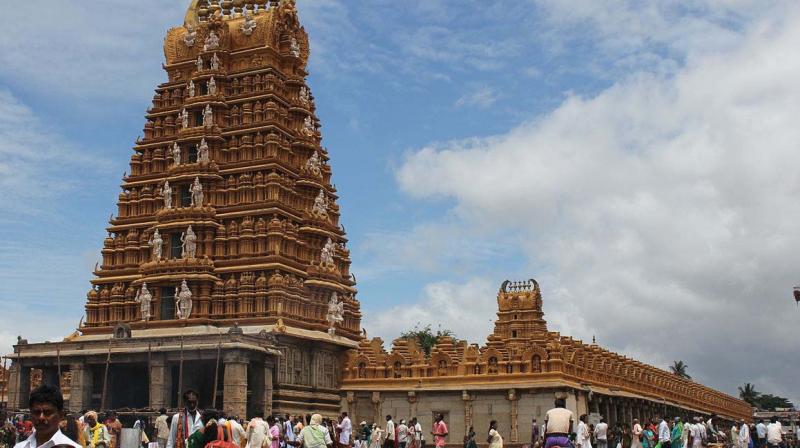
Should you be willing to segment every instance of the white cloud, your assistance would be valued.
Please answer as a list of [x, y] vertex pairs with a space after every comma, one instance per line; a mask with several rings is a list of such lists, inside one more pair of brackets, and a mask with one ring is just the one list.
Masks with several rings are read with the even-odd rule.
[[[423, 295], [418, 302], [396, 306], [375, 314], [366, 315], [362, 320], [368, 332], [369, 337], [379, 336], [383, 338], [388, 349], [392, 339], [398, 337], [401, 332], [412, 329], [417, 325], [423, 327], [429, 324], [432, 329], [448, 329], [453, 331], [456, 337], [474, 342], [485, 339], [492, 329], [492, 323], [496, 317], [496, 299], [497, 285], [485, 279], [476, 278], [462, 284], [447, 282], [437, 282], [425, 286]], [[471, 310], [467, 315], [464, 310]]]
[[[592, 98], [569, 96], [554, 112], [522, 124], [503, 135], [431, 145], [410, 155], [396, 175], [402, 189], [416, 198], [450, 198], [457, 203], [450, 214], [475, 229], [500, 229], [520, 235], [530, 268], [538, 270], [551, 327], [587, 340], [595, 333], [602, 344], [659, 364], [672, 359], [685, 359], [697, 379], [735, 393], [735, 385], [755, 380], [797, 400], [800, 394], [792, 372], [800, 330], [790, 292], [800, 273], [796, 268], [800, 188], [800, 133], [795, 119], [800, 115], [800, 62], [795, 56], [800, 34], [800, 16], [795, 8], [785, 8], [772, 17], [719, 30], [714, 20], [679, 19], [657, 11], [647, 20], [664, 25], [638, 29], [640, 36], [622, 36], [617, 48], [634, 48], [640, 39], [680, 40], [668, 27], [677, 20], [687, 34], [675, 55], [660, 58], [677, 69], [665, 72], [658, 67], [635, 71]], [[477, 315], [464, 308], [462, 318], [474, 319]], [[614, 3], [624, 11], [628, 2]], [[598, 2], [576, 2], [587, 7]]]
[[455, 102], [454, 106], [458, 108], [471, 106], [481, 108], [487, 108], [493, 105], [498, 99], [498, 95], [491, 87], [483, 86], [471, 92], [467, 93], [462, 96]]

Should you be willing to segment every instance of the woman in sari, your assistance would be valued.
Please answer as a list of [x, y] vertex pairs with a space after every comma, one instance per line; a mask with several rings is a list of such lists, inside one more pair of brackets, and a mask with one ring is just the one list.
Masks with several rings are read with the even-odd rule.
[[465, 437], [464, 444], [464, 448], [478, 448], [477, 446], [476, 439], [475, 441], [476, 434], [473, 427], [471, 425], [467, 434]]
[[642, 448], [643, 446], [642, 441], [643, 429], [639, 422], [638, 418], [633, 420], [633, 425], [631, 433], [631, 448]]
[[383, 430], [376, 425], [378, 424], [372, 424], [372, 431], [370, 437], [369, 448], [381, 448], [381, 441]]
[[295, 446], [305, 448], [325, 448], [333, 444], [333, 442], [328, 431], [322, 427], [322, 416], [319, 414], [312, 415], [308, 425], [303, 428], [297, 438], [292, 444]]
[[268, 416], [266, 421], [269, 427], [269, 437], [271, 441], [271, 448], [280, 448], [280, 428], [276, 420], [273, 416]]

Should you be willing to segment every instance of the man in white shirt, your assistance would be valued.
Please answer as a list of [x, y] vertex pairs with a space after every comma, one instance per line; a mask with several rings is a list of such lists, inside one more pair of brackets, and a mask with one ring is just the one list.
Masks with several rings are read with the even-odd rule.
[[590, 435], [588, 430], [588, 426], [586, 423], [588, 415], [584, 414], [579, 417], [579, 421], [578, 426], [576, 433], [576, 441], [575, 446], [578, 448], [591, 448], [591, 442]]
[[287, 414], [285, 416], [286, 420], [284, 423], [284, 430], [286, 441], [291, 442], [295, 442], [294, 423], [295, 418]]
[[661, 444], [661, 448], [670, 448], [670, 442], [671, 438], [670, 435], [671, 435], [669, 426], [665, 419], [661, 419], [658, 428], [658, 440]]
[[196, 431], [203, 428], [203, 424], [200, 413], [197, 409], [198, 399], [198, 393], [190, 389], [183, 392], [183, 400], [185, 407], [180, 412], [173, 415], [170, 426], [170, 431], [166, 448], [186, 448], [186, 442], [191, 435]]
[[387, 423], [386, 424], [386, 438], [384, 444], [384, 448], [395, 448], [395, 425], [392, 419], [392, 415], [387, 415], [386, 418]]
[[782, 427], [781, 423], [776, 419], [778, 418], [773, 417], [770, 424], [767, 427], [767, 443], [770, 448], [778, 448], [782, 441]]
[[556, 446], [563, 447], [570, 445], [569, 436], [573, 429], [573, 413], [566, 409], [566, 399], [558, 398], [555, 402], [555, 407], [547, 411], [543, 431], [545, 442], [545, 448], [551, 448]]
[[408, 441], [408, 428], [405, 423], [405, 420], [401, 419], [400, 423], [397, 428], [398, 438], [398, 442], [399, 448], [406, 448]]
[[694, 424], [690, 425], [689, 432], [689, 436], [691, 440], [691, 448], [698, 448], [702, 446], [703, 438], [703, 434], [704, 426], [702, 422], [699, 418], [694, 418]]
[[595, 427], [594, 433], [597, 445], [597, 448], [607, 448], [607, 437], [608, 425], [603, 417], [601, 418], [599, 423]]
[[418, 421], [416, 417], [413, 417], [410, 423], [414, 428], [414, 433], [417, 444], [417, 448], [424, 448], [424, 433], [421, 425]]
[[61, 432], [59, 428], [60, 421], [64, 417], [63, 404], [63, 397], [56, 387], [45, 384], [35, 389], [30, 393], [29, 402], [29, 408], [34, 430], [28, 438], [16, 444], [14, 448], [51, 448], [58, 445], [64, 445], [76, 448], [82, 448], [81, 445], [72, 440]]
[[159, 412], [161, 414], [155, 419], [156, 438], [159, 448], [165, 448], [169, 437], [169, 429], [167, 412], [165, 408], [161, 408]]
[[756, 443], [756, 448], [766, 448], [766, 435], [767, 431], [766, 426], [763, 421], [764, 420], [760, 420], [756, 426], [756, 436], [757, 434]]
[[747, 424], [744, 420], [740, 420], [740, 425], [738, 437], [738, 444], [739, 448], [748, 448], [749, 444], [750, 438], [749, 426]]
[[340, 422], [337, 426], [339, 433], [339, 441], [340, 447], [347, 447], [350, 445], [350, 441], [352, 432], [352, 424], [347, 412], [342, 412]]
[[234, 443], [239, 446], [242, 446], [241, 441], [246, 438], [246, 433], [242, 425], [238, 422], [238, 418], [234, 416], [226, 421], [227, 424], [230, 428], [230, 432]]

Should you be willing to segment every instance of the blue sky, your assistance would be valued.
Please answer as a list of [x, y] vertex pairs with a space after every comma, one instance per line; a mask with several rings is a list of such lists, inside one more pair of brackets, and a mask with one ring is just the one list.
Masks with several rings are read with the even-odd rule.
[[[440, 324], [477, 343], [491, 330], [497, 288], [504, 279], [538, 278], [543, 288], [549, 328], [598, 343], [661, 367], [682, 358], [696, 379], [731, 393], [743, 382], [754, 382], [759, 389], [800, 399], [795, 378], [800, 313], [790, 301], [791, 288], [800, 280], [796, 260], [800, 158], [798, 117], [800, 66], [796, 53], [800, 15], [794, 2], [733, 0], [725, 1], [522, 0], [514, 1], [442, 0], [400, 2], [387, 0], [298, 0], [301, 19], [311, 37], [310, 83], [322, 123], [323, 144], [329, 149], [368, 333], [389, 340], [418, 322]], [[32, 340], [54, 339], [71, 331], [80, 320], [88, 284], [127, 164], [155, 86], [164, 80], [162, 42], [167, 28], [181, 24], [188, 0], [95, 3], [26, 2], [0, 20], [6, 32], [0, 46], [0, 261], [0, 344], [7, 348], [19, 333]]]

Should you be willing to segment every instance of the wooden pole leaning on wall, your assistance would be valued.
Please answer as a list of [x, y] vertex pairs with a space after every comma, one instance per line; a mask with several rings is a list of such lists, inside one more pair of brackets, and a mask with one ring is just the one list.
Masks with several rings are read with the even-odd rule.
[[2, 397], [0, 397], [0, 402], [5, 403], [4, 407], [8, 409], [9, 385], [9, 374], [7, 364], [8, 366], [8, 357], [3, 357], [3, 382], [4, 386], [2, 392]]
[[220, 331], [218, 344], [214, 375], [213, 391], [212, 400], [212, 409], [216, 409], [216, 402], [218, 387], [218, 380], [220, 359], [221, 351], [222, 335]]
[[103, 385], [101, 398], [101, 402], [100, 411], [106, 411], [107, 395], [107, 391], [108, 375], [110, 363], [111, 355], [111, 347], [112, 343], [113, 335], [109, 337], [108, 345], [107, 356], [104, 373]]
[[180, 354], [179, 367], [178, 390], [178, 407], [179, 409], [183, 408], [183, 375], [184, 353], [184, 334], [182, 328], [180, 338]]

